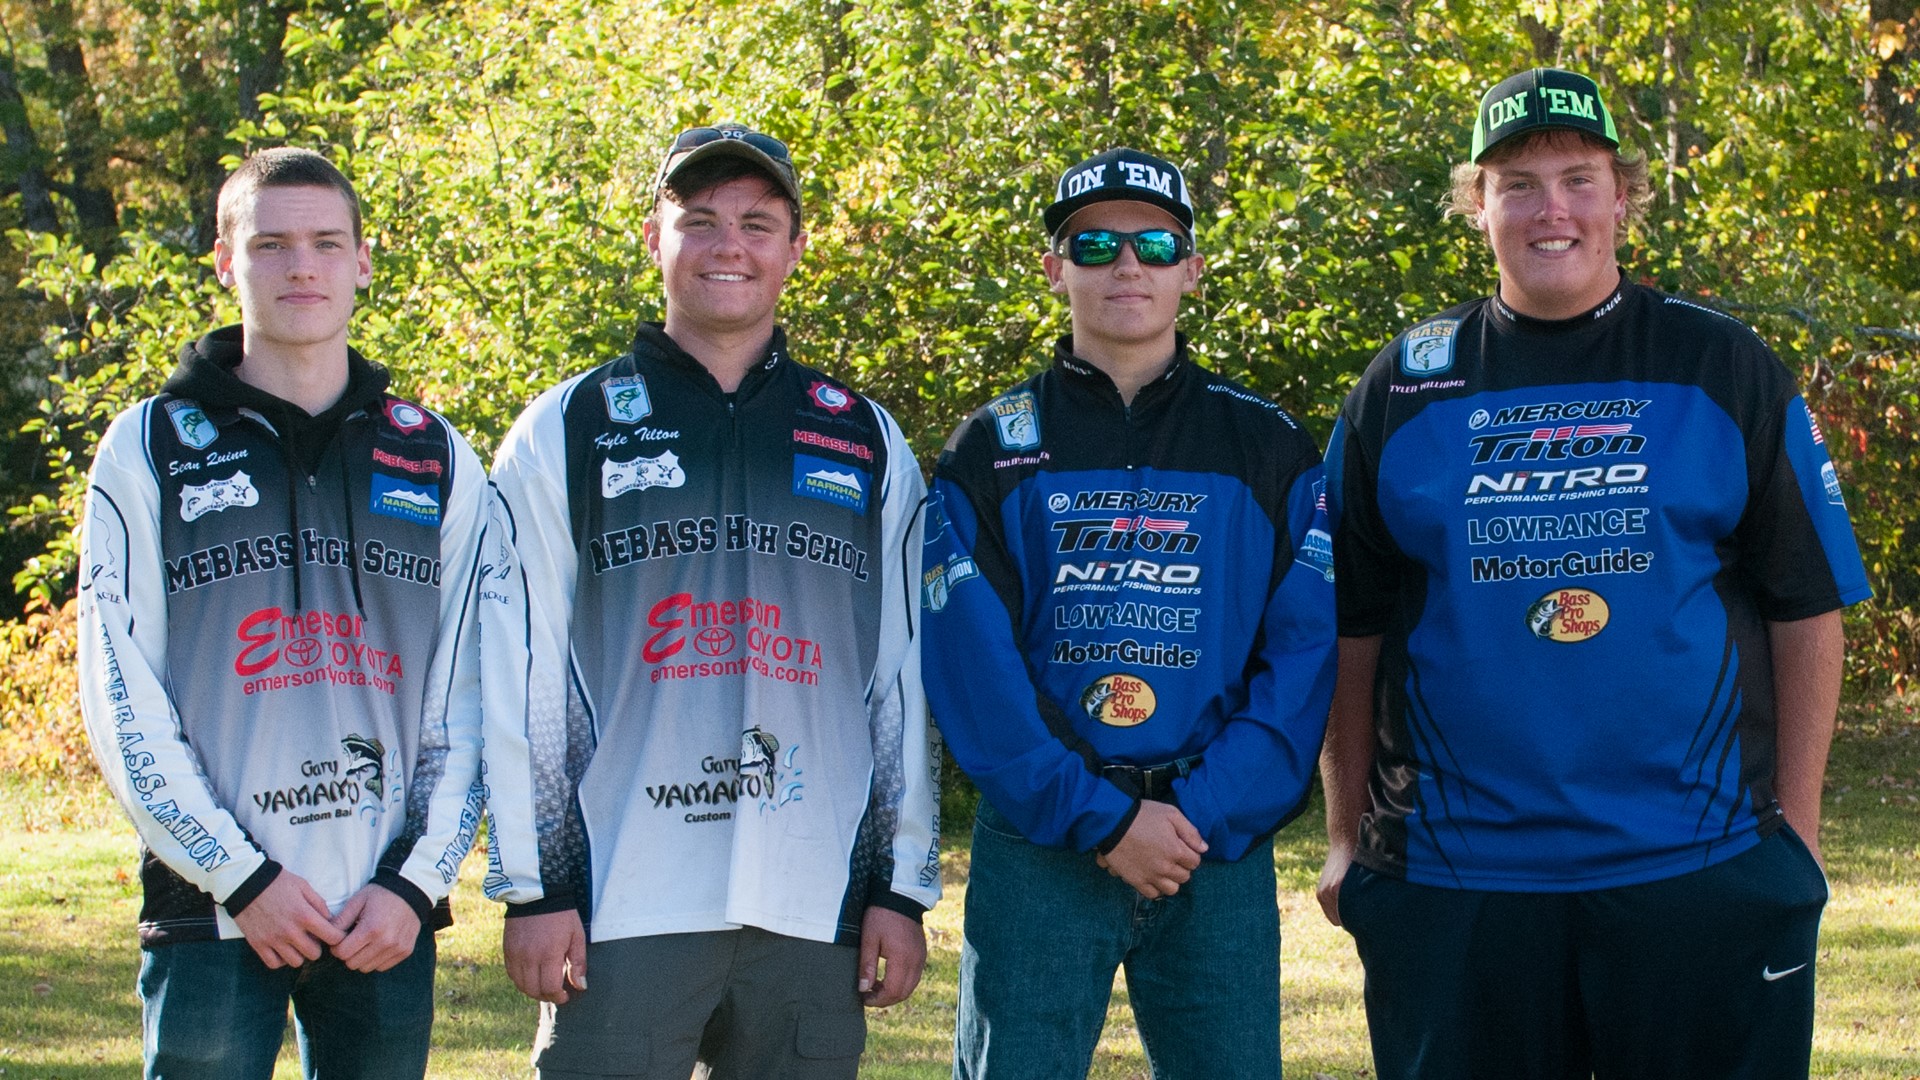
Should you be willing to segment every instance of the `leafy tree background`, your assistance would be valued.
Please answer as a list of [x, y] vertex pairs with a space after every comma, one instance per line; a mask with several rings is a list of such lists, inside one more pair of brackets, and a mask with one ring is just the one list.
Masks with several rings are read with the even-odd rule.
[[802, 357], [845, 375], [890, 406], [927, 457], [969, 408], [1040, 364], [1065, 318], [1039, 273], [1039, 212], [1064, 165], [1116, 143], [1143, 147], [1184, 164], [1196, 195], [1209, 275], [1183, 320], [1200, 356], [1327, 430], [1337, 403], [1375, 351], [1407, 322], [1490, 290], [1494, 267], [1478, 234], [1440, 212], [1450, 166], [1464, 155], [1478, 91], [1514, 69], [1546, 63], [1589, 71], [1601, 82], [1629, 144], [1652, 159], [1657, 200], [1622, 261], [1640, 279], [1717, 304], [1755, 324], [1799, 376], [1826, 427], [1879, 600], [1848, 616], [1856, 688], [1903, 688], [1920, 669], [1920, 557], [1904, 540], [1916, 514], [1915, 427], [1920, 405], [1920, 178], [1915, 155], [1920, 7], [1914, 0], [1565, 0], [1549, 3], [1166, 0], [606, 0], [348, 0], [0, 0], [0, 424], [23, 432], [0, 460], [0, 499], [17, 507], [0, 554], [22, 592], [16, 638], [54, 620], [73, 590], [72, 530], [91, 447], [113, 412], [159, 387], [181, 342], [237, 315], [209, 272], [213, 194], [237, 155], [282, 142], [321, 148], [348, 170], [368, 204], [376, 278], [355, 319], [355, 344], [394, 369], [399, 387], [452, 416], [487, 456], [517, 412], [543, 387], [619, 353], [639, 319], [659, 316], [659, 286], [639, 238], [661, 149], [680, 128], [731, 117], [785, 138], [801, 163], [811, 244], [783, 315]]

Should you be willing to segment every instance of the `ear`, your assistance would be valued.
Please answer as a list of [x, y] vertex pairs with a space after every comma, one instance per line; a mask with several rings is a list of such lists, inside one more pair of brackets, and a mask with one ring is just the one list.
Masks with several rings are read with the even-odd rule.
[[1048, 281], [1050, 291], [1057, 294], [1066, 294], [1066, 288], [1064, 278], [1064, 267], [1067, 261], [1049, 249], [1042, 257], [1043, 269]]
[[1205, 257], [1196, 251], [1183, 262], [1184, 272], [1182, 293], [1192, 293], [1198, 289], [1200, 280], [1204, 272]]
[[371, 240], [363, 238], [356, 253], [356, 286], [360, 289], [366, 289], [370, 287], [372, 279], [371, 254]]
[[790, 245], [788, 265], [785, 276], [790, 276], [797, 268], [803, 256], [809, 240], [809, 234], [803, 229], [793, 239]]
[[236, 285], [232, 265], [234, 253], [225, 240], [216, 238], [213, 251], [216, 279], [222, 287], [232, 288]]
[[650, 216], [643, 221], [643, 239], [650, 260], [657, 265], [659, 261], [660, 238], [658, 225], [654, 217]]

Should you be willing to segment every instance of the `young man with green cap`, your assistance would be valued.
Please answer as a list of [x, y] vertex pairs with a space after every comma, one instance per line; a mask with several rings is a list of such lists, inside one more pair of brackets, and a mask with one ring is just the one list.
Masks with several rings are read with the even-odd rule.
[[1626, 155], [1595, 83], [1575, 73], [1539, 68], [1502, 81], [1481, 100], [1470, 162], [1456, 169], [1453, 208], [1485, 232], [1499, 267], [1497, 294], [1453, 308], [1400, 334], [1374, 361], [1341, 410], [1327, 459], [1339, 573], [1340, 671], [1323, 762], [1331, 846], [1319, 895], [1329, 918], [1353, 932], [1367, 973], [1366, 1005], [1380, 1077], [1805, 1077], [1810, 1051], [1818, 920], [1828, 892], [1818, 860], [1819, 797], [1841, 680], [1840, 608], [1870, 596], [1824, 439], [1787, 369], [1748, 328], [1722, 313], [1630, 282], [1613, 258], [1624, 225], [1647, 197], [1645, 161]]
[[1051, 367], [995, 398], [960, 426], [938, 461], [926, 529], [924, 665], [936, 716], [956, 760], [982, 791], [971, 852], [953, 1075], [974, 1080], [1085, 1076], [1101, 1031], [1116, 969], [1125, 967], [1134, 1015], [1156, 1078], [1279, 1078], [1278, 929], [1271, 835], [1303, 806], [1320, 743], [1333, 677], [1332, 577], [1319, 454], [1300, 424], [1275, 405], [1196, 364], [1174, 325], [1182, 297], [1197, 286], [1204, 260], [1192, 247], [1193, 211], [1180, 170], [1162, 159], [1122, 147], [1067, 170], [1043, 216], [1051, 246], [1042, 261], [1050, 287], [1068, 299], [1071, 332], [1054, 346]]
[[919, 918], [939, 897], [937, 765], [915, 651], [923, 479], [900, 429], [882, 407], [794, 357], [776, 318], [778, 300], [805, 249], [797, 174], [785, 144], [735, 124], [685, 130], [666, 151], [643, 236], [664, 281], [665, 322], [641, 324], [627, 352], [540, 395], [505, 437], [494, 468], [502, 535], [511, 538], [482, 592], [487, 773], [492, 824], [488, 894], [509, 903], [502, 945], [514, 984], [545, 1004], [534, 1055], [543, 1078], [610, 1076], [684, 1080], [700, 1061], [712, 1080], [852, 1080], [864, 1042], [864, 1009], [903, 1001], [917, 984], [926, 949]]

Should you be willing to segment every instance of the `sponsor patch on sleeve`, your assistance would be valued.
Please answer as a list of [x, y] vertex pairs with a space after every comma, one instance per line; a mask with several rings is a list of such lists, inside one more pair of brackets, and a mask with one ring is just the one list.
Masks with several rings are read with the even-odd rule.
[[182, 443], [194, 449], [205, 449], [217, 438], [217, 429], [197, 404], [186, 400], [174, 400], [165, 404], [166, 411]]
[[375, 473], [371, 479], [370, 510], [375, 513], [425, 525], [438, 525], [440, 518], [440, 503], [436, 489], [414, 485], [396, 477]]
[[652, 411], [650, 397], [643, 376], [636, 375], [609, 378], [601, 385], [605, 397], [609, 419], [617, 423], [629, 424], [637, 423], [650, 415]]
[[1454, 362], [1454, 342], [1459, 320], [1442, 318], [1410, 329], [1403, 339], [1400, 367], [1402, 373], [1410, 377], [1425, 379], [1450, 370]]
[[1036, 401], [1031, 391], [1021, 391], [998, 399], [990, 403], [1000, 444], [1003, 449], [1015, 451], [1036, 449], [1041, 445], [1041, 434]]
[[978, 576], [977, 566], [971, 557], [957, 555], [948, 563], [934, 565], [923, 573], [923, 608], [933, 612], [943, 611], [948, 602], [952, 588], [967, 580]]
[[807, 454], [794, 454], [792, 491], [798, 495], [827, 502], [862, 512], [866, 509], [869, 477], [865, 471], [847, 464], [834, 462]]
[[429, 416], [424, 410], [408, 402], [390, 399], [385, 406], [385, 413], [391, 423], [401, 432], [410, 434], [422, 430], [428, 426]]

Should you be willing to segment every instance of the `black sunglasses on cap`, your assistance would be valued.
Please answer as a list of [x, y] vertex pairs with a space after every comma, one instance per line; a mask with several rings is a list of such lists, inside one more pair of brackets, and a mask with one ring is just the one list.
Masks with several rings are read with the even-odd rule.
[[761, 159], [774, 169], [791, 198], [798, 200], [797, 173], [788, 147], [780, 140], [739, 125], [727, 125], [693, 127], [680, 133], [671, 144], [664, 158], [655, 183], [656, 192], [677, 168], [688, 161], [697, 151], [717, 143], [726, 142], [750, 148], [754, 153], [739, 156]]
[[792, 166], [790, 153], [786, 145], [776, 138], [736, 125], [695, 127], [681, 132], [675, 139], [668, 152], [668, 159], [679, 153], [694, 150], [722, 139], [733, 139], [753, 147], [778, 162]]
[[1124, 245], [1131, 245], [1140, 264], [1154, 266], [1175, 266], [1193, 252], [1186, 235], [1167, 229], [1151, 229], [1132, 233], [1107, 230], [1086, 230], [1065, 237], [1059, 248], [1073, 264], [1084, 267], [1106, 265], [1117, 260]]

